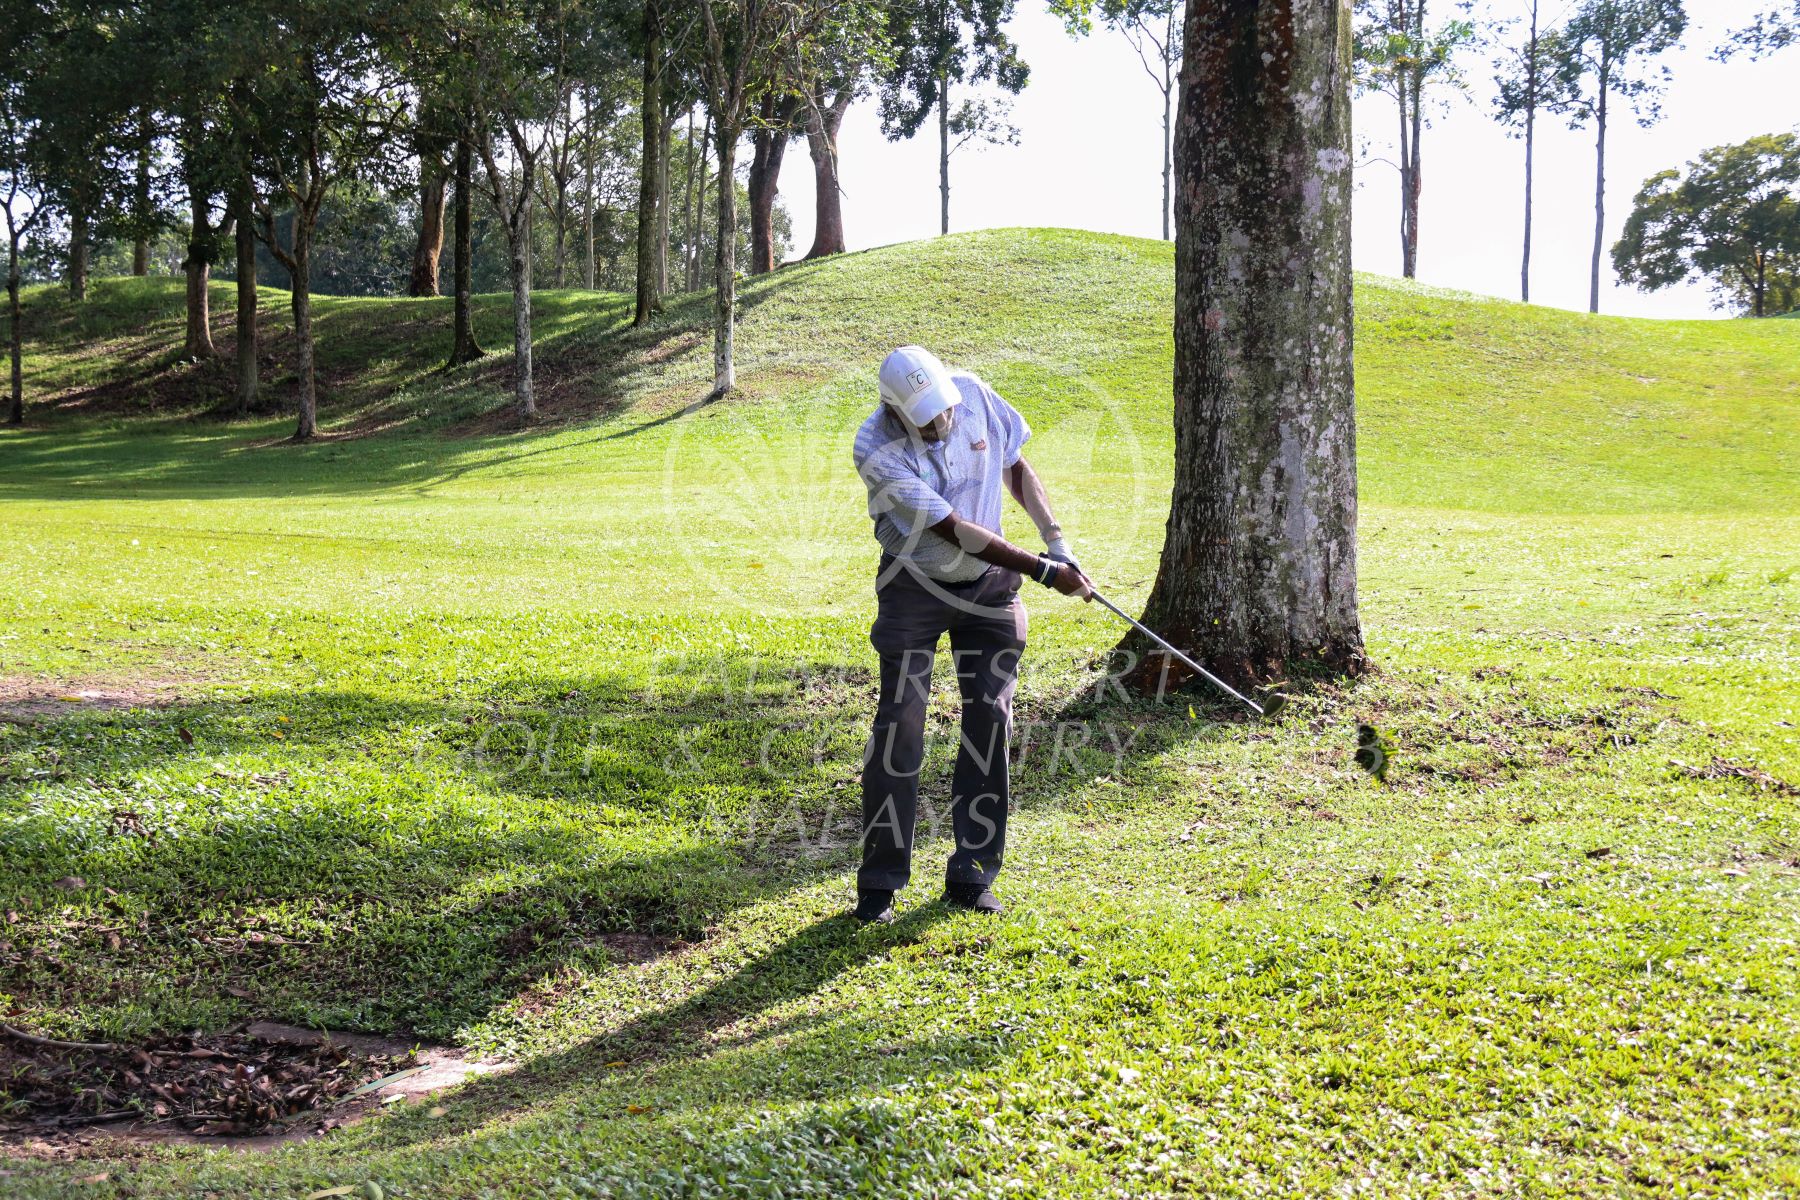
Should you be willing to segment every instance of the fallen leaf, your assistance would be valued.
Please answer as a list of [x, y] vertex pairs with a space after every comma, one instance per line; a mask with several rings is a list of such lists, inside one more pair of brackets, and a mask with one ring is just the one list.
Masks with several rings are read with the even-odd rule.
[[[60, 702], [69, 703], [86, 703], [86, 698], [79, 695], [65, 695], [57, 697]], [[102, 1176], [98, 1178], [104, 1179], [106, 1177]]]
[[96, 1174], [80, 1177], [75, 1181], [79, 1183], [88, 1183], [95, 1184], [107, 1182], [110, 1177], [109, 1173], [102, 1172]]
[[1600, 859], [1608, 857], [1613, 853], [1610, 847], [1599, 847], [1586, 851], [1586, 857], [1591, 860]]
[[434, 1106], [426, 1111], [426, 1116], [432, 1118], [440, 1118], [446, 1115], [448, 1110], [442, 1106]]
[[87, 886], [83, 878], [76, 876], [66, 876], [53, 882], [51, 886], [56, 889], [71, 892], [81, 890]]
[[326, 1200], [330, 1198], [350, 1195], [355, 1189], [351, 1184], [337, 1187], [315, 1191], [307, 1194], [304, 1200]]
[[652, 1106], [631, 1104], [626, 1106], [626, 1111], [634, 1115], [646, 1113], [652, 1111]]
[[189, 729], [184, 726], [178, 728], [178, 735], [184, 744], [190, 746], [194, 744], [194, 736]]

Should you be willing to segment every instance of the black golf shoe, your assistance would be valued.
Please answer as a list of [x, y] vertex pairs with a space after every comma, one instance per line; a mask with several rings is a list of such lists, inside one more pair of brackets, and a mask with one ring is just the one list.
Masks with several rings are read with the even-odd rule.
[[1004, 907], [987, 886], [980, 884], [969, 884], [947, 883], [943, 899], [946, 903], [976, 912], [991, 915], [998, 915], [1004, 912]]
[[856, 920], [865, 924], [891, 924], [895, 919], [893, 904], [894, 891], [888, 890], [860, 889], [858, 895], [858, 902], [852, 914]]

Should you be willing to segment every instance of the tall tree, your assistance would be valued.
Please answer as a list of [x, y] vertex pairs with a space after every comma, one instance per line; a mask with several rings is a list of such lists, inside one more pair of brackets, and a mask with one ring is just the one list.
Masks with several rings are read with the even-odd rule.
[[[233, 42], [250, 53], [237, 72], [250, 83], [234, 95], [234, 118], [250, 144], [260, 185], [255, 201], [259, 237], [289, 275], [298, 382], [296, 441], [308, 440], [317, 432], [317, 390], [311, 308], [312, 246], [321, 210], [335, 184], [380, 166], [403, 117], [401, 90], [375, 36], [378, 15], [365, 0], [316, 0], [296, 8], [276, 0], [231, 9], [242, 23]], [[282, 209], [292, 219], [278, 221]]]
[[1543, 28], [1539, 0], [1530, 0], [1528, 24], [1515, 41], [1503, 30], [1496, 39], [1495, 77], [1497, 85], [1496, 112], [1500, 121], [1524, 141], [1524, 227], [1521, 266], [1521, 300], [1530, 302], [1533, 252], [1536, 130], [1539, 113], [1564, 111], [1570, 99], [1566, 78], [1556, 65], [1566, 59], [1561, 48], [1561, 30]]
[[717, 213], [714, 267], [714, 396], [723, 395], [735, 387], [736, 254], [738, 221], [735, 170], [737, 147], [761, 100], [792, 74], [795, 59], [806, 52], [829, 24], [837, 0], [700, 0], [703, 38], [700, 62], [704, 104], [711, 117], [713, 145], [718, 164]]
[[216, 356], [210, 329], [210, 270], [221, 259], [225, 239], [231, 236], [236, 209], [229, 202], [229, 179], [220, 173], [223, 162], [217, 149], [225, 140], [217, 130], [207, 128], [206, 116], [191, 112], [184, 116], [180, 138], [181, 173], [189, 205], [189, 231], [186, 254], [182, 264], [186, 281], [186, 324], [184, 354], [191, 359], [206, 360]]
[[1005, 93], [1018, 94], [1028, 82], [1029, 69], [1003, 25], [1013, 14], [1014, 0], [898, 0], [888, 5], [887, 42], [891, 55], [881, 76], [880, 103], [883, 131], [891, 141], [912, 137], [935, 113], [939, 138], [940, 231], [950, 232], [950, 160], [957, 149], [972, 142], [1017, 142], [1018, 132], [1007, 119], [1005, 103], [982, 99], [951, 100], [953, 88], [990, 81]]
[[[1175, 477], [1166, 540], [1145, 621], [1178, 645], [1191, 646], [1229, 681], [1248, 685], [1305, 671], [1355, 672], [1364, 664], [1356, 595], [1357, 523], [1351, 255], [1351, 17], [1348, 0], [1244, 0], [1189, 5], [1176, 132]], [[1136, 672], [1140, 684], [1154, 684], [1161, 674], [1144, 664]]]
[[457, 366], [478, 360], [484, 353], [474, 336], [472, 312], [472, 260], [473, 246], [472, 223], [474, 183], [473, 174], [473, 116], [466, 111], [458, 116], [458, 129], [453, 152], [455, 195], [453, 211], [453, 343], [447, 366]]
[[440, 292], [440, 264], [444, 238], [444, 224], [455, 139], [448, 130], [452, 120], [443, 111], [420, 103], [413, 130], [413, 143], [419, 182], [419, 222], [406, 294], [416, 297], [437, 296]]
[[1177, 0], [1052, 0], [1052, 10], [1062, 16], [1071, 34], [1082, 37], [1091, 31], [1095, 15], [1109, 28], [1124, 36], [1137, 54], [1144, 69], [1161, 93], [1163, 141], [1162, 172], [1163, 191], [1161, 217], [1163, 240], [1172, 239], [1172, 138], [1175, 95], [1181, 58], [1185, 5]]
[[0, 12], [0, 42], [8, 47], [9, 69], [0, 74], [0, 211], [5, 218], [8, 242], [6, 274], [8, 325], [9, 384], [6, 423], [15, 426], [23, 423], [22, 328], [20, 249], [23, 239], [51, 213], [43, 189], [34, 176], [32, 115], [26, 79], [34, 70], [37, 57], [45, 52], [42, 16], [33, 6], [10, 6]]
[[1655, 67], [1653, 59], [1677, 45], [1688, 24], [1682, 0], [1585, 0], [1568, 23], [1560, 51], [1559, 69], [1570, 84], [1572, 122], [1577, 128], [1592, 120], [1596, 131], [1595, 229], [1591, 259], [1590, 312], [1600, 312], [1602, 263], [1605, 247], [1607, 143], [1614, 97], [1626, 102], [1641, 126], [1648, 127], [1660, 118], [1660, 99], [1669, 74], [1667, 67]]
[[1356, 0], [1358, 23], [1353, 47], [1359, 87], [1368, 92], [1383, 92], [1395, 100], [1399, 118], [1397, 148], [1400, 183], [1400, 233], [1403, 274], [1408, 279], [1417, 277], [1420, 236], [1420, 214], [1424, 180], [1423, 139], [1428, 125], [1429, 93], [1440, 84], [1461, 85], [1457, 54], [1475, 38], [1472, 22], [1457, 18], [1432, 27], [1427, 16], [1427, 0]]
[[805, 130], [814, 171], [815, 219], [813, 244], [804, 257], [814, 259], [845, 252], [846, 246], [839, 168], [839, 133], [845, 116], [856, 98], [861, 82], [861, 72], [817, 81], [810, 90], [805, 115]]
[[751, 251], [750, 274], [762, 274], [775, 270], [774, 208], [778, 190], [779, 174], [788, 142], [799, 128], [796, 124], [803, 102], [802, 95], [792, 92], [780, 95], [772, 91], [763, 97], [752, 137], [753, 154], [748, 179], [748, 198], [751, 222]]
[[1673, 286], [1696, 274], [1712, 281], [1722, 303], [1734, 305], [1755, 318], [1800, 308], [1800, 136], [1780, 133], [1707, 150], [1682, 173], [1671, 169], [1651, 177], [1637, 196], [1622, 237], [1613, 250], [1614, 267], [1624, 281], [1653, 290]]
[[661, 307], [662, 276], [665, 272], [658, 259], [658, 225], [666, 204], [667, 172], [666, 165], [664, 76], [669, 66], [662, 0], [644, 0], [642, 19], [642, 90], [640, 100], [642, 137], [637, 225], [636, 287], [634, 325], [645, 325]]

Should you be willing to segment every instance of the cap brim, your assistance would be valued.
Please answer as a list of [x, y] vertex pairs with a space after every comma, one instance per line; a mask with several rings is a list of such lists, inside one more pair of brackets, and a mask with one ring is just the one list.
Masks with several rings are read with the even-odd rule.
[[919, 428], [927, 425], [938, 416], [961, 403], [962, 397], [953, 384], [944, 384], [914, 396], [904, 411], [909, 421]]

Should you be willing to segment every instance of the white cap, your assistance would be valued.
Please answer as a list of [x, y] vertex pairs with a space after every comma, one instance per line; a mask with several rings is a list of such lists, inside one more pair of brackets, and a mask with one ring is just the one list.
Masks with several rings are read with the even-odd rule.
[[883, 401], [897, 408], [907, 421], [916, 428], [922, 428], [948, 409], [962, 403], [961, 395], [949, 372], [937, 357], [921, 347], [908, 345], [896, 349], [885, 358], [879, 372], [880, 392]]

